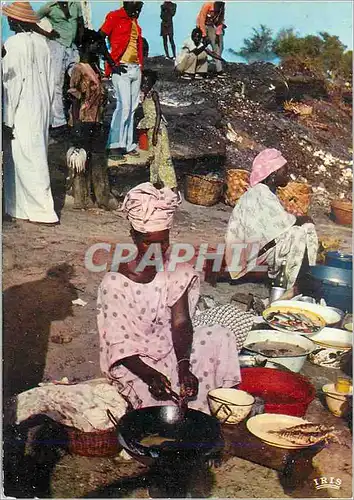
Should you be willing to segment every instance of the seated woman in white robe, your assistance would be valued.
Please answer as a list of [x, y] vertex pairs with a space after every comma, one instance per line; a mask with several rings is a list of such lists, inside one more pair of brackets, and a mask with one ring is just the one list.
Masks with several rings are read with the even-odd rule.
[[275, 193], [277, 187], [284, 187], [287, 183], [287, 178], [285, 166], [287, 162], [280, 152], [275, 149], [266, 149], [255, 158], [250, 177], [250, 188], [239, 200], [232, 213], [228, 226], [226, 236], [226, 261], [231, 278], [237, 280], [258, 266], [268, 266], [269, 277], [273, 277], [278, 273], [283, 262], [286, 261], [286, 271], [288, 290], [294, 286], [298, 278], [300, 271], [309, 265], [315, 265], [318, 251], [318, 240], [314, 225], [309, 217], [297, 217], [285, 211]]

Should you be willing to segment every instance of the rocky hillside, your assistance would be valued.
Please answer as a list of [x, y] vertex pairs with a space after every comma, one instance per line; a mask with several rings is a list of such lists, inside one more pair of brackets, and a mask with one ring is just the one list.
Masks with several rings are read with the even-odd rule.
[[212, 78], [190, 82], [176, 77], [171, 62], [159, 57], [148, 60], [147, 66], [158, 71], [159, 75], [158, 87], [165, 117], [167, 119], [174, 159], [178, 167], [179, 161], [191, 160], [191, 167], [197, 171], [204, 171], [214, 164], [222, 173], [223, 168], [238, 168], [249, 169], [256, 154], [265, 147], [274, 147], [281, 150], [291, 166], [293, 180], [305, 180], [311, 184], [314, 193], [313, 202], [327, 208], [331, 197], [351, 197], [352, 183], [352, 141], [351, 137], [352, 125], [351, 105], [342, 100], [335, 103], [328, 95], [324, 82], [308, 75], [285, 76], [278, 68], [269, 63], [241, 64], [227, 64], [226, 79]]

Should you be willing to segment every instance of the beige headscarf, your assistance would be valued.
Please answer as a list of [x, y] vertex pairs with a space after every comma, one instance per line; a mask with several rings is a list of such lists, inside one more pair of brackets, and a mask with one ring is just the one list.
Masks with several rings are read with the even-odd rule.
[[170, 188], [166, 187], [159, 190], [154, 187], [151, 183], [147, 182], [139, 185], [129, 191], [124, 200], [122, 208], [127, 213], [127, 218], [135, 230], [144, 233], [150, 233], [170, 229], [172, 226], [174, 214], [181, 202], [180, 196], [174, 193]]

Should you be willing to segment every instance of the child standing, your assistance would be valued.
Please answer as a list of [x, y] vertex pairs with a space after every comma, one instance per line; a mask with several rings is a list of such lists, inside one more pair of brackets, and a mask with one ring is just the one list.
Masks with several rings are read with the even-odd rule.
[[75, 64], [71, 73], [69, 93], [71, 98], [70, 118], [69, 123], [72, 127], [72, 146], [67, 153], [67, 160], [74, 199], [74, 208], [83, 209], [89, 207], [95, 200], [100, 207], [108, 207], [109, 189], [108, 177], [105, 166], [93, 164], [92, 157], [93, 145], [94, 141], [100, 133], [104, 108], [106, 101], [106, 93], [102, 84], [99, 66], [99, 58], [101, 38], [95, 31], [86, 29], [83, 40], [80, 62]]
[[177, 190], [177, 181], [175, 172], [171, 157], [168, 134], [164, 118], [162, 115], [159, 96], [153, 88], [157, 80], [157, 72], [150, 70], [144, 70], [142, 76], [142, 82], [141, 86], [142, 96], [142, 105], [144, 116], [138, 124], [138, 129], [147, 131], [148, 138], [153, 157], [150, 163], [150, 182], [153, 184], [163, 184], [164, 187], [168, 187], [174, 190]]

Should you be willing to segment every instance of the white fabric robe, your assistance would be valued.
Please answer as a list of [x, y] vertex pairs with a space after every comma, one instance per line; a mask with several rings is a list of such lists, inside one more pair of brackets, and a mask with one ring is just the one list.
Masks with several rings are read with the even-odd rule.
[[9, 38], [5, 43], [6, 54], [2, 61], [3, 91], [3, 121], [8, 127], [13, 128], [14, 137], [7, 149], [5, 144], [4, 166], [5, 212], [13, 217], [38, 222], [50, 223], [57, 222], [58, 218], [54, 210], [54, 204], [51, 190], [47, 154], [49, 128], [51, 116], [51, 108], [54, 95], [54, 82], [51, 66], [50, 53], [46, 38], [36, 33], [19, 33]]
[[[273, 276], [277, 274], [284, 260], [286, 261], [286, 272], [289, 288], [293, 286], [299, 273], [306, 249], [308, 255], [309, 265], [315, 265], [318, 251], [318, 240], [314, 224], [307, 223], [302, 226], [295, 226], [296, 217], [285, 210], [276, 195], [272, 193], [266, 185], [260, 183], [250, 189], [242, 195], [235, 207], [230, 218], [225, 239], [226, 245], [226, 262], [232, 279], [239, 279], [258, 265], [268, 264], [269, 275]], [[260, 250], [275, 239], [275, 246], [270, 249], [259, 258], [257, 257]]]

